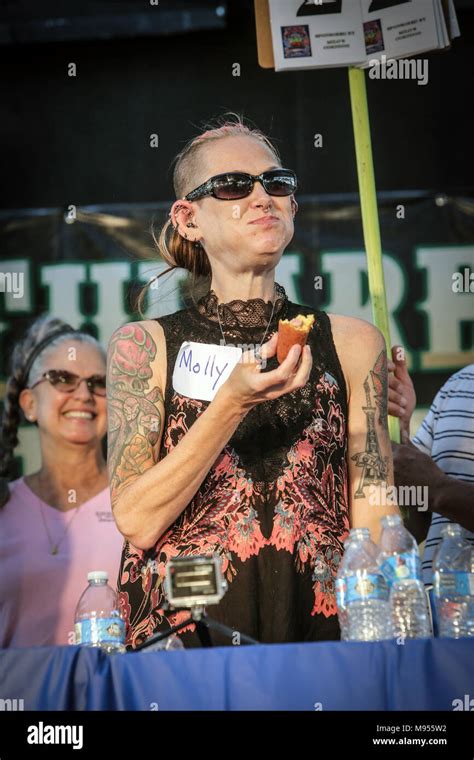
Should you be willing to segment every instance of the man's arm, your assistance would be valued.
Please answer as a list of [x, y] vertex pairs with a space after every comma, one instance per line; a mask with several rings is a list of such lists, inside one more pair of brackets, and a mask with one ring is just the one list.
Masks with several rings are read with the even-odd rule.
[[387, 359], [385, 341], [380, 330], [366, 321], [354, 318], [345, 320], [344, 331], [346, 335], [341, 344], [340, 357], [348, 382], [349, 411], [348, 430], [348, 454], [350, 521], [351, 527], [368, 527], [373, 541], [378, 542], [381, 529], [380, 521], [383, 516], [390, 514], [399, 514], [394, 486], [393, 465], [387, 418], [388, 392]]
[[427, 488], [427, 502], [423, 510], [418, 510], [430, 521], [432, 512], [436, 512], [461, 525], [469, 531], [474, 531], [474, 484], [451, 477], [442, 471], [428, 455], [421, 451], [409, 441], [406, 445], [392, 443], [397, 483], [400, 478], [400, 487], [408, 483], [412, 487]]
[[[427, 497], [422, 504], [411, 505], [404, 523], [419, 543], [427, 537], [431, 521], [432, 512], [436, 512], [461, 525], [468, 530], [474, 531], [474, 484], [446, 475], [432, 460], [431, 455], [437, 423], [446, 394], [444, 385], [434, 399], [412, 442], [406, 436], [403, 441], [404, 445], [392, 443], [394, 463], [395, 481], [398, 489], [409, 489], [414, 487], [425, 490]], [[405, 410], [405, 423], [408, 430], [410, 418], [417, 400], [413, 393], [413, 384], [407, 370], [404, 359], [400, 359], [397, 364], [388, 365], [395, 368], [395, 375], [389, 376], [389, 411], [400, 418]], [[401, 395], [408, 399], [408, 403], [404, 410], [400, 401]], [[392, 351], [394, 362], [399, 346], [393, 346]]]

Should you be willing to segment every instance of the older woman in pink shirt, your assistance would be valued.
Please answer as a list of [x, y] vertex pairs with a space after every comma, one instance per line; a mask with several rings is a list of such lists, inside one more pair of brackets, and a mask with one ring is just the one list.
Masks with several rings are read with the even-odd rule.
[[[106, 432], [105, 357], [103, 347], [91, 336], [77, 331], [59, 319], [43, 316], [35, 321], [24, 338], [16, 344], [12, 358], [11, 374], [7, 381], [0, 440], [0, 550], [0, 648], [74, 644], [74, 610], [80, 595], [87, 585], [87, 573], [92, 570], [107, 570], [112, 587], [116, 587], [123, 539], [116, 527], [111, 506], [106, 463], [101, 443]], [[38, 471], [11, 481], [15, 465], [14, 456], [22, 410], [26, 420], [38, 426], [42, 465]]]

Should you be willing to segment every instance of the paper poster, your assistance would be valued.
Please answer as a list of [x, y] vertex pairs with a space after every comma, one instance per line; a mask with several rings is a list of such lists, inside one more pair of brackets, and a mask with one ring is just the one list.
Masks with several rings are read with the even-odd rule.
[[[379, 59], [384, 55], [387, 59], [392, 58], [403, 58], [415, 55], [422, 52], [437, 49], [443, 40], [439, 38], [436, 14], [436, 9], [439, 4], [438, 0], [361, 0], [368, 61]], [[440, 9], [440, 21], [442, 23], [442, 14]]]
[[[270, 19], [275, 71], [344, 66], [368, 67], [372, 62], [412, 57], [418, 54], [447, 47], [450, 43], [449, 32], [440, 0], [303, 0], [269, 0]], [[451, 28], [456, 34], [456, 15], [452, 3], [447, 3], [447, 16]]]
[[322, 0], [316, 3], [312, 0], [269, 0], [270, 17], [275, 64], [275, 70], [284, 70], [332, 66], [339, 66], [363, 62], [366, 57], [361, 15], [360, 0]]

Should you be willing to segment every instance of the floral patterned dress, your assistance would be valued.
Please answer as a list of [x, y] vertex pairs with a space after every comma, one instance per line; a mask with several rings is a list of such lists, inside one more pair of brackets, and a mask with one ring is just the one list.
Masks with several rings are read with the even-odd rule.
[[[335, 579], [349, 528], [347, 449], [347, 392], [327, 313], [290, 302], [282, 286], [277, 284], [277, 297], [266, 340], [278, 329], [278, 320], [313, 313], [316, 320], [308, 338], [314, 361], [307, 385], [272, 401], [261, 403], [248, 412], [212, 466], [197, 493], [178, 518], [150, 550], [140, 550], [125, 541], [118, 584], [121, 607], [127, 623], [127, 648], [133, 649], [152, 635], [190, 617], [187, 612], [166, 610], [163, 582], [166, 564], [174, 556], [218, 554], [229, 589], [219, 604], [208, 608], [208, 614], [217, 621], [265, 643], [339, 639], [340, 633], [336, 612]], [[227, 344], [260, 344], [272, 310], [272, 303], [257, 299], [219, 304], [219, 324], [216, 294], [211, 290], [191, 307], [159, 319], [165, 334], [167, 350], [167, 382], [165, 392], [165, 416], [160, 458], [167, 456], [211, 402], [186, 397], [173, 390], [172, 375], [178, 351], [185, 340], [220, 345], [223, 331]], [[194, 625], [190, 625], [179, 633], [185, 647], [200, 646]], [[233, 643], [219, 634], [211, 634], [215, 644], [222, 645]], [[278, 366], [276, 357], [267, 361], [266, 372]]]

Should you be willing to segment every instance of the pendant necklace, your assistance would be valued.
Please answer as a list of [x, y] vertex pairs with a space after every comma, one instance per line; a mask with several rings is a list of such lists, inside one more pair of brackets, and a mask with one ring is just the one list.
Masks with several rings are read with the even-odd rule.
[[59, 540], [55, 542], [52, 541], [43, 509], [43, 503], [41, 499], [37, 496], [38, 501], [40, 506], [40, 511], [50, 547], [50, 554], [54, 556], [58, 554], [59, 548], [60, 545], [66, 536], [70, 527], [72, 524], [77, 514], [81, 508], [82, 504], [74, 508], [74, 513], [71, 518], [67, 524], [63, 533]]

